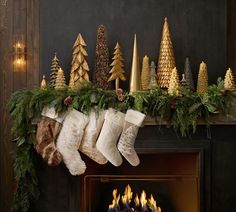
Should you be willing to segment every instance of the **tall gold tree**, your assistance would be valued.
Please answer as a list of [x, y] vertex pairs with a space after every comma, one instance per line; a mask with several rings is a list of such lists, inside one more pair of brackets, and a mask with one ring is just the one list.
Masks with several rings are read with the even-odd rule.
[[206, 63], [203, 62], [200, 64], [198, 76], [197, 87], [197, 93], [202, 94], [206, 93], [208, 89], [208, 75]]
[[50, 75], [50, 85], [54, 87], [55, 87], [55, 84], [57, 73], [60, 67], [59, 64], [59, 58], [58, 60], [57, 55], [55, 52], [54, 59], [53, 57], [51, 66]]
[[224, 89], [227, 90], [235, 90], [236, 88], [235, 82], [234, 79], [233, 73], [230, 67], [226, 72], [224, 80]]
[[62, 89], [66, 86], [65, 79], [64, 71], [60, 68], [57, 73], [55, 84], [55, 89]]
[[86, 44], [81, 34], [79, 33], [73, 47], [72, 66], [70, 76], [69, 87], [74, 88], [79, 88], [83, 83], [88, 82], [89, 82], [89, 74], [88, 76], [89, 67], [85, 57], [89, 56], [88, 55], [85, 49], [86, 45]]
[[157, 81], [158, 85], [162, 88], [168, 88], [169, 84], [170, 77], [173, 69], [176, 65], [175, 64], [175, 60], [173, 47], [170, 35], [169, 26], [167, 20], [167, 18], [165, 18], [162, 34], [162, 39], [161, 39], [159, 56], [157, 70]]
[[150, 73], [149, 58], [146, 54], [145, 57], [143, 59], [142, 67], [141, 78], [142, 90], [147, 90], [149, 89], [150, 79]]
[[169, 83], [168, 90], [168, 94], [171, 95], [179, 96], [180, 94], [180, 84], [178, 72], [176, 68], [176, 66], [172, 71]]
[[124, 64], [124, 58], [123, 60], [121, 49], [119, 44], [117, 41], [115, 48], [114, 55], [112, 59], [113, 61], [111, 65], [112, 68], [109, 73], [111, 74], [110, 79], [109, 77], [108, 82], [111, 81], [115, 80], [115, 85], [116, 91], [119, 87], [119, 82], [120, 80], [125, 81], [126, 79], [124, 73], [125, 75]]

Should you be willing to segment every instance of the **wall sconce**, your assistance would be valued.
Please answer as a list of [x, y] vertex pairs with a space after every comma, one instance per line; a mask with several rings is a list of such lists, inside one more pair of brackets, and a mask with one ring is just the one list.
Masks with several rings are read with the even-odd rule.
[[15, 36], [13, 47], [13, 58], [14, 70], [16, 71], [20, 70], [24, 70], [23, 68], [25, 67], [26, 63], [26, 51], [25, 40], [23, 35], [22, 35]]

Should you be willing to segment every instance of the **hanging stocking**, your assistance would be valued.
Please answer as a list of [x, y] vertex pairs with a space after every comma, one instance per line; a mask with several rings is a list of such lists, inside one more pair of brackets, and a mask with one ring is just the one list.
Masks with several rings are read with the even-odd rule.
[[145, 119], [145, 115], [137, 111], [132, 110], [128, 110], [125, 117], [125, 121], [123, 130], [120, 138], [118, 144], [118, 149], [120, 152], [132, 166], [136, 166], [139, 165], [140, 162], [137, 154], [134, 149], [134, 145], [135, 141], [139, 128], [142, 124], [144, 119]]
[[106, 112], [107, 111], [96, 112], [92, 111], [89, 116], [89, 122], [85, 130], [85, 132], [81, 143], [79, 147], [79, 150], [96, 162], [99, 164], [103, 164], [107, 163], [107, 159], [100, 153], [96, 147], [96, 143], [97, 139], [102, 127], [104, 120]]
[[62, 126], [62, 122], [64, 118], [64, 114], [61, 114], [60, 116], [56, 113], [54, 108], [45, 107], [43, 110], [42, 115], [43, 115], [37, 125], [36, 139], [36, 143], [34, 146], [36, 150], [48, 164], [48, 165], [53, 166], [59, 165], [62, 159], [61, 154], [57, 151], [55, 142], [60, 131]]
[[97, 148], [107, 159], [109, 161], [115, 166], [120, 166], [122, 163], [122, 158], [117, 148], [117, 142], [120, 135], [122, 131], [124, 120], [125, 114], [114, 110], [115, 109], [110, 108], [107, 112], [105, 116], [105, 121], [104, 123], [96, 145]]
[[65, 118], [61, 131], [58, 137], [57, 143], [57, 147], [60, 153], [62, 154], [63, 160], [65, 164], [69, 170], [72, 175], [80, 175], [84, 173], [86, 169], [86, 166], [79, 153], [77, 149], [81, 142], [84, 132], [84, 130], [88, 122], [88, 120], [87, 116], [76, 110], [72, 109]]

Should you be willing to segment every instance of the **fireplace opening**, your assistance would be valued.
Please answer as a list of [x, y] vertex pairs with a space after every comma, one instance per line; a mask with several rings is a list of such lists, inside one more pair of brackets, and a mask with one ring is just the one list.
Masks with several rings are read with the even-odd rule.
[[120, 194], [119, 204], [121, 211], [126, 211], [122, 201], [122, 197], [127, 189], [128, 184], [132, 190], [133, 195], [130, 204], [130, 208], [136, 209], [136, 211], [156, 211], [147, 206], [147, 210], [143, 210], [135, 208], [135, 200], [136, 194], [140, 198], [143, 191], [145, 191], [147, 200], [153, 197], [156, 202], [156, 206], [161, 208], [158, 212], [200, 212], [201, 189], [201, 167], [200, 152], [162, 152], [160, 153], [139, 154], [141, 163], [138, 167], [132, 167], [126, 162], [117, 168], [110, 165], [106, 165], [101, 169], [95, 169], [93, 173], [92, 168], [89, 173], [83, 177], [83, 197], [84, 211], [89, 212], [111, 212], [117, 210], [109, 210], [109, 205], [113, 204], [114, 196], [114, 190], [116, 190], [116, 198]]

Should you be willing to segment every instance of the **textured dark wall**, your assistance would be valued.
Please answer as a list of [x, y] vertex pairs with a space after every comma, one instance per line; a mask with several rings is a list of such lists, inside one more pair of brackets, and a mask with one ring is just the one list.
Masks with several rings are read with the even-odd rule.
[[110, 54], [112, 54], [116, 41], [120, 41], [126, 63], [126, 71], [129, 75], [132, 56], [133, 38], [134, 33], [137, 33], [140, 59], [146, 54], [150, 56], [151, 60], [157, 61], [164, 16], [168, 17], [177, 64], [179, 71], [182, 71], [185, 56], [189, 56], [191, 60], [194, 76], [197, 76], [199, 63], [203, 60], [208, 63], [209, 74], [210, 81], [215, 81], [218, 76], [223, 76], [227, 67], [226, 62], [226, 0], [147, 0], [84, 0], [40, 0], [40, 26], [41, 68], [43, 73], [49, 76], [50, 62], [55, 50], [61, 60], [61, 65], [67, 74], [67, 81], [69, 74], [73, 42], [80, 31], [87, 43], [89, 56], [88, 61], [91, 69], [93, 71], [96, 40], [96, 34], [97, 26], [102, 23], [106, 26]]

